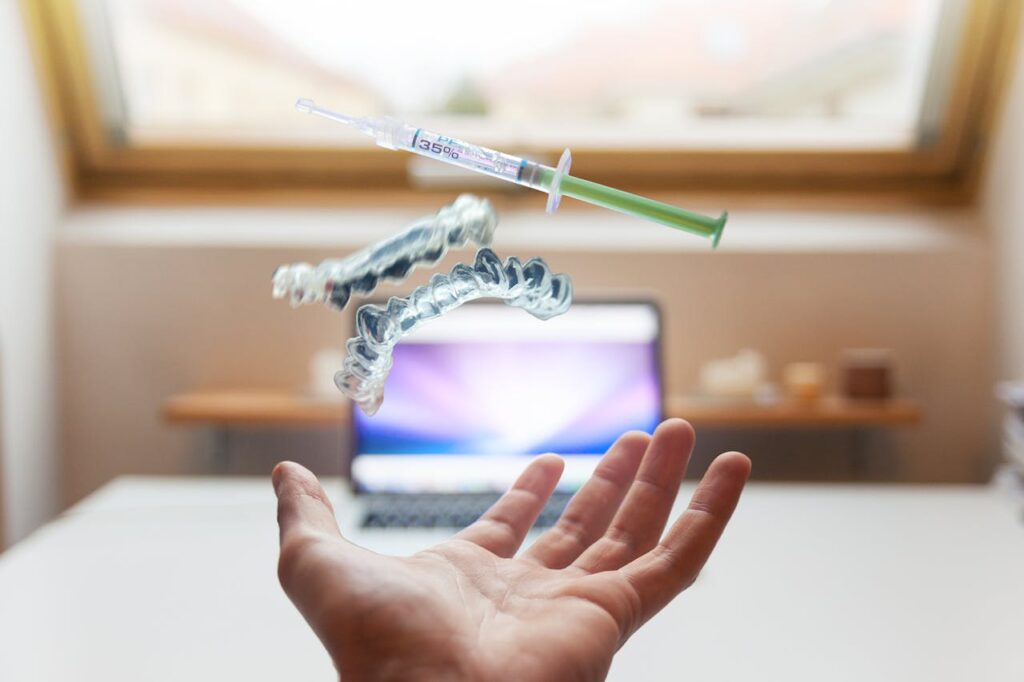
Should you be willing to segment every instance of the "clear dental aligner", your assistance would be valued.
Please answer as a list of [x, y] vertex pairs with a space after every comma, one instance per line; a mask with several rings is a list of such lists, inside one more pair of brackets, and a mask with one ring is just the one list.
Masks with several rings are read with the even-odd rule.
[[400, 338], [412, 332], [421, 322], [437, 317], [474, 299], [489, 297], [503, 299], [509, 305], [518, 307], [543, 320], [565, 313], [571, 304], [572, 294], [571, 279], [565, 274], [552, 274], [546, 263], [538, 257], [523, 263], [516, 257], [509, 257], [504, 264], [490, 248], [481, 248], [472, 267], [462, 263], [455, 265], [448, 275], [434, 274], [428, 285], [418, 287], [406, 298], [392, 297], [385, 306], [364, 304], [356, 314], [356, 335], [346, 343], [348, 353], [342, 369], [335, 376], [335, 382], [339, 389], [357, 403], [366, 414], [374, 415], [382, 404], [384, 385], [392, 364], [392, 351]]
[[498, 218], [489, 201], [464, 193], [435, 215], [421, 220], [400, 233], [345, 258], [327, 260], [315, 267], [306, 262], [278, 267], [273, 276], [273, 298], [288, 297], [293, 307], [305, 304], [323, 302], [339, 310], [345, 307], [353, 293], [369, 295], [381, 280], [402, 281], [416, 265], [437, 263], [451, 248], [464, 246], [469, 240], [481, 246], [490, 245]]

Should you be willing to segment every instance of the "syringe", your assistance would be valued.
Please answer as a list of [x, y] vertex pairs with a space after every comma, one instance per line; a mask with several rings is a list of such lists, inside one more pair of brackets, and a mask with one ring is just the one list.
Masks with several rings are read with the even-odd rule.
[[319, 107], [310, 99], [299, 99], [296, 103], [297, 110], [318, 115], [348, 125], [373, 138], [379, 146], [394, 150], [401, 149], [548, 193], [547, 212], [554, 213], [563, 195], [709, 238], [713, 248], [717, 246], [727, 219], [726, 211], [716, 219], [654, 200], [569, 175], [572, 155], [567, 148], [554, 168], [407, 124], [390, 118], [372, 118], [352, 117]]

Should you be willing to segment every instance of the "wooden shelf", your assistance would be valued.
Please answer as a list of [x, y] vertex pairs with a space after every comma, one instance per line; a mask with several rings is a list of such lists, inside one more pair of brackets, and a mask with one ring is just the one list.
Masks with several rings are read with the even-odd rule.
[[884, 426], [907, 426], [919, 423], [922, 417], [920, 409], [916, 403], [907, 399], [894, 399], [883, 401], [853, 401], [835, 397], [828, 397], [812, 403], [791, 402], [787, 401], [765, 405], [752, 402], [719, 401], [675, 396], [666, 401], [666, 415], [685, 418], [696, 427], [715, 427], [840, 428]]
[[[850, 401], [832, 397], [813, 403], [782, 402], [764, 406], [751, 402], [724, 402], [677, 396], [667, 398], [666, 415], [685, 418], [696, 427], [741, 428], [751, 427], [776, 428], [845, 428], [913, 425], [921, 421], [921, 411], [915, 402], [905, 399], [871, 402]], [[344, 399], [332, 400], [307, 396], [294, 391], [245, 389], [206, 389], [173, 395], [163, 405], [163, 417], [167, 423], [188, 425], [301, 427], [306, 426], [343, 426], [349, 422], [349, 405]]]
[[278, 427], [321, 426], [340, 426], [349, 423], [349, 409], [347, 401], [341, 398], [334, 400], [306, 396], [297, 392], [281, 390], [233, 389], [210, 389], [192, 391], [172, 396], [165, 401], [163, 408], [163, 419], [172, 424], [214, 425], [219, 426], [274, 426]]

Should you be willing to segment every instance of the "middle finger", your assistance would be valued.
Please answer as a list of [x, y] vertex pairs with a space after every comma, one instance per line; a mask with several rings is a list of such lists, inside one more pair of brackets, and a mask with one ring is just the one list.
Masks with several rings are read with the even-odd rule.
[[547, 531], [524, 553], [524, 557], [550, 568], [565, 568], [604, 533], [623, 500], [636, 474], [651, 439], [647, 434], [640, 432], [629, 432], [620, 437], [601, 460], [590, 479], [581, 487], [563, 512], [556, 525]]
[[573, 565], [589, 572], [617, 569], [654, 547], [660, 538], [681, 484], [694, 442], [694, 433], [690, 424], [680, 419], [671, 419], [662, 423], [656, 430], [638, 471], [636, 477], [605, 535], [582, 554]]

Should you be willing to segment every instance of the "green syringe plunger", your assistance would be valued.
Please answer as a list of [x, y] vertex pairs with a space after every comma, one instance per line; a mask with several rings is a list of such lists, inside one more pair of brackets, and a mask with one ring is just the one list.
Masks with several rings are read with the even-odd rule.
[[716, 219], [668, 204], [569, 175], [571, 155], [568, 149], [564, 151], [556, 167], [551, 167], [417, 127], [389, 118], [368, 118], [352, 117], [319, 107], [312, 100], [300, 99], [295, 106], [301, 111], [316, 114], [350, 126], [375, 139], [378, 145], [394, 150], [401, 149], [548, 193], [547, 209], [550, 213], [557, 209], [562, 195], [708, 238], [713, 248], [718, 245], [728, 215], [724, 212]]
[[709, 238], [713, 248], [717, 246], [729, 214], [723, 212], [717, 219], [635, 194], [569, 175], [568, 170], [571, 163], [571, 154], [567, 148], [563, 153], [558, 165], [555, 169], [537, 164], [540, 169], [540, 189], [549, 192], [548, 212], [553, 212], [557, 207], [561, 196], [568, 196], [588, 203], [652, 221], [663, 225]]

